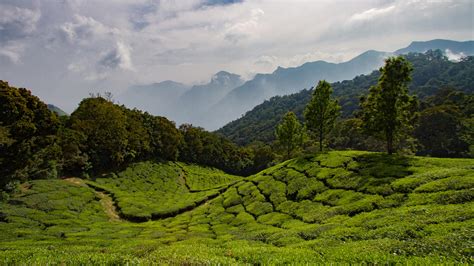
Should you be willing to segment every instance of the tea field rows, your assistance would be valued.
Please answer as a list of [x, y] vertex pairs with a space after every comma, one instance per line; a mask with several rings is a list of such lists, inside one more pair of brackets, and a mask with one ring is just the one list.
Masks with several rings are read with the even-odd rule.
[[143, 264], [258, 264], [371, 263], [415, 263], [419, 264], [450, 263], [474, 264], [474, 161], [470, 159], [446, 159], [393, 156], [376, 153], [347, 151], [323, 153], [288, 161], [246, 178], [229, 175], [217, 170], [181, 163], [162, 163], [146, 162], [135, 164], [122, 172], [90, 180], [37, 180], [22, 185], [22, 190], [0, 206], [0, 264], [56, 263]]

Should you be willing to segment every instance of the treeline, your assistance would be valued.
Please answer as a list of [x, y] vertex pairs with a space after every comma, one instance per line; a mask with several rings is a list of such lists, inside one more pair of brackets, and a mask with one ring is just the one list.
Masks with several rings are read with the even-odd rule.
[[[417, 110], [417, 121], [407, 137], [398, 143], [397, 149], [408, 153], [427, 156], [448, 157], [474, 157], [473, 96], [474, 81], [472, 77], [474, 72], [474, 56], [467, 57], [458, 62], [451, 62], [439, 51], [429, 51], [424, 54], [414, 53], [403, 56], [413, 65], [413, 70], [408, 88], [409, 93], [417, 96], [419, 102]], [[334, 90], [333, 96], [337, 99], [342, 109], [340, 117], [336, 120], [334, 128], [329, 132], [323, 144], [330, 149], [342, 150], [347, 149], [378, 151], [384, 151], [386, 145], [383, 141], [364, 133], [360, 102], [361, 97], [368, 96], [370, 86], [376, 85], [381, 74], [379, 70], [367, 75], [361, 75], [352, 80], [333, 83], [331, 85]], [[243, 117], [217, 131], [240, 145], [247, 145], [253, 142], [262, 142], [272, 146], [274, 151], [283, 153], [276, 144], [275, 130], [287, 111], [294, 112], [299, 122], [305, 122], [304, 111], [311, 99], [314, 90], [310, 89], [291, 95], [275, 97], [257, 106]], [[316, 150], [314, 141], [305, 139], [302, 150], [312, 151]]]
[[136, 109], [132, 110], [114, 103], [109, 95], [94, 95], [83, 100], [71, 115], [59, 117], [48, 109], [47, 105], [26, 89], [12, 87], [6, 82], [0, 80], [0, 185], [4, 186], [13, 180], [24, 181], [30, 179], [55, 178], [61, 176], [81, 176], [96, 175], [120, 169], [133, 162], [144, 160], [176, 160], [215, 167], [234, 174], [248, 175], [262, 169], [267, 162], [262, 163], [261, 147], [252, 147], [242, 148], [221, 136], [190, 125], [183, 125], [176, 129], [175, 123], [163, 117], [154, 116]]

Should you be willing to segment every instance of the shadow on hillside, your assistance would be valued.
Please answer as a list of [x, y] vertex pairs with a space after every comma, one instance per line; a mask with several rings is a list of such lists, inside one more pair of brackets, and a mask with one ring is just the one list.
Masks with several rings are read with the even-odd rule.
[[383, 153], [367, 153], [369, 154], [364, 154], [353, 157], [354, 161], [357, 162], [357, 168], [361, 173], [365, 175], [369, 175], [378, 178], [385, 178], [392, 177], [399, 178], [407, 176], [414, 173], [409, 169], [413, 162], [414, 158], [406, 156], [400, 155], [390, 155]]

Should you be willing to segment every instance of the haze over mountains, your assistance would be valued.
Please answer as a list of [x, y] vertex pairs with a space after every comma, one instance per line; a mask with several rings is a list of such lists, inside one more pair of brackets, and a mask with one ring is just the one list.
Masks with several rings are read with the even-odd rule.
[[216, 73], [208, 84], [189, 86], [173, 81], [167, 81], [146, 85], [131, 86], [124, 94], [118, 96], [118, 101], [129, 107], [136, 107], [154, 114], [166, 116], [178, 124], [187, 123], [203, 127], [209, 130], [214, 130], [233, 120], [237, 119], [251, 109], [265, 100], [277, 95], [285, 95], [297, 92], [303, 89], [312, 87], [317, 81], [323, 79], [332, 82], [351, 79], [360, 74], [367, 74], [381, 66], [385, 58], [392, 54], [405, 54], [411, 52], [424, 52], [431, 49], [440, 49], [449, 57], [454, 60], [458, 60], [463, 56], [474, 55], [474, 41], [468, 41], [462, 42], [446, 40], [433, 40], [424, 42], [413, 42], [408, 46], [392, 53], [372, 50], [363, 53], [347, 62], [333, 63], [322, 61], [309, 62], [297, 67], [284, 68], [278, 67], [272, 74], [258, 74], [251, 80], [244, 82], [239, 75], [223, 71]]

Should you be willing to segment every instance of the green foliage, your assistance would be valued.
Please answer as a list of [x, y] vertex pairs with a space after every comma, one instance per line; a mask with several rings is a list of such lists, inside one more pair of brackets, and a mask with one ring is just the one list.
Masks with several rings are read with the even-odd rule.
[[[21, 184], [7, 201], [0, 203], [0, 261], [4, 264], [126, 264], [319, 264], [323, 263], [400, 264], [472, 264], [471, 252], [472, 226], [474, 220], [472, 159], [446, 159], [415, 157], [389, 156], [379, 153], [347, 151], [325, 153], [291, 160], [244, 179], [221, 176], [222, 172], [194, 165], [150, 162], [135, 164], [114, 176], [97, 178], [95, 182], [77, 179], [59, 180], [39, 180]], [[113, 209], [104, 198], [115, 204], [122, 219], [112, 219], [109, 212]], [[205, 190], [215, 191], [215, 195], [202, 202], [195, 202]], [[187, 206], [182, 211], [174, 212], [174, 206]], [[189, 191], [187, 185], [192, 187], [204, 189], [196, 192]], [[225, 186], [220, 192], [213, 189]], [[388, 186], [392, 190], [379, 190]], [[150, 217], [153, 221], [141, 222]], [[110, 194], [104, 196], [104, 188]]]
[[22, 180], [44, 178], [49, 177], [57, 171], [55, 163], [60, 154], [60, 150], [56, 143], [57, 139], [55, 135], [59, 126], [59, 121], [57, 116], [48, 110], [47, 106], [42, 102], [27, 89], [11, 87], [7, 82], [0, 81], [0, 187], [2, 187], [11, 180]]
[[92, 186], [96, 187], [109, 193], [116, 200], [119, 213], [128, 219], [140, 221], [172, 216], [191, 208], [205, 201], [209, 198], [214, 197], [218, 193], [216, 189], [239, 180], [238, 177], [230, 176], [218, 171], [207, 178], [202, 178], [202, 175], [213, 171], [210, 169], [205, 169], [197, 166], [179, 165], [172, 163], [161, 163], [143, 162], [134, 164], [116, 175], [102, 178], [98, 178], [93, 182], [87, 182]]
[[296, 118], [295, 114], [292, 112], [288, 112], [283, 118], [281, 124], [277, 126], [275, 134], [276, 134], [279, 145], [283, 147], [285, 151], [285, 155], [287, 159], [291, 158], [292, 152], [296, 149], [302, 145], [303, 139], [303, 131], [301, 125]]
[[319, 144], [319, 148], [321, 152], [323, 149], [323, 141], [326, 135], [331, 131], [334, 126], [335, 120], [339, 116], [341, 108], [338, 103], [337, 100], [331, 99], [332, 89], [331, 85], [324, 80], [318, 82], [318, 84], [313, 91], [312, 97], [305, 110], [304, 115], [307, 129], [314, 133], [318, 136]]
[[413, 97], [408, 95], [408, 83], [411, 79], [412, 66], [403, 56], [392, 57], [385, 60], [385, 66], [380, 69], [381, 74], [378, 84], [369, 88], [369, 95], [361, 102], [362, 110], [362, 119], [364, 122], [364, 126], [367, 132], [386, 141], [387, 145], [387, 153], [392, 154], [395, 150], [394, 144], [398, 139], [407, 137], [414, 124], [416, 116], [417, 100]]
[[152, 156], [169, 160], [176, 160], [178, 155], [178, 148], [181, 142], [181, 136], [179, 132], [176, 128], [174, 123], [163, 117], [149, 115], [147, 112], [142, 115], [144, 126], [147, 131], [149, 136], [150, 146], [151, 151], [150, 152]]
[[89, 159], [95, 169], [101, 171], [112, 168], [116, 168], [122, 164], [126, 160], [127, 142], [127, 134], [126, 116], [120, 107], [101, 97], [83, 99], [76, 110], [71, 115], [71, 129], [75, 130], [83, 134], [86, 140], [85, 145]]
[[[429, 51], [424, 54], [413, 53], [403, 56], [413, 65], [412, 82], [408, 85], [409, 92], [415, 95], [422, 101], [426, 101], [445, 87], [451, 87], [467, 95], [472, 95], [474, 86], [473, 80], [474, 56], [467, 57], [459, 62], [453, 62], [444, 57], [440, 51]], [[375, 71], [370, 74], [358, 76], [351, 80], [336, 82], [331, 84], [334, 90], [334, 97], [340, 102], [343, 120], [337, 122], [335, 128], [328, 137], [330, 149], [351, 149], [377, 151], [383, 151], [385, 147], [382, 141], [366, 135], [362, 130], [360, 120], [360, 104], [359, 99], [363, 96], [367, 96], [370, 87], [376, 85], [380, 75], [380, 71]], [[275, 140], [274, 130], [286, 112], [291, 111], [295, 113], [298, 118], [302, 123], [304, 110], [312, 96], [312, 90], [305, 89], [296, 94], [274, 97], [253, 108], [242, 117], [226, 125], [217, 131], [240, 145], [245, 145], [255, 141], [261, 141], [268, 144]], [[450, 137], [449, 143], [457, 143], [462, 145], [452, 145], [449, 149], [449, 156], [459, 157], [464, 156], [472, 156], [474, 151], [473, 139], [474, 123], [471, 117], [472, 111], [472, 101], [458, 101], [456, 93], [446, 98], [452, 103], [462, 109], [463, 116], [456, 135]], [[420, 135], [411, 135], [409, 140], [399, 144], [400, 148], [409, 148], [412, 152], [415, 146], [412, 138]], [[427, 155], [431, 154], [430, 146], [417, 146], [419, 155]], [[426, 107], [422, 106], [422, 110], [434, 106], [444, 104], [444, 100], [437, 100]], [[416, 132], [427, 135], [433, 130], [417, 127]], [[446, 156], [446, 147], [442, 153], [436, 156]], [[445, 98], [446, 94], [440, 94], [439, 99]], [[460, 136], [461, 141], [453, 141]], [[466, 149], [463, 143], [469, 144]], [[435, 146], [437, 142], [430, 142]], [[445, 133], [439, 133], [440, 136]]]
[[236, 176], [227, 174], [219, 169], [201, 167], [203, 166], [184, 164], [179, 164], [183, 171], [183, 178], [186, 178], [186, 183], [191, 191], [197, 191], [206, 190], [225, 187], [235, 183], [241, 180], [243, 178]]
[[201, 128], [191, 126], [193, 125], [182, 124], [179, 129], [183, 137], [183, 141], [179, 147], [179, 160], [190, 163], [194, 163], [218, 168], [230, 173], [237, 174], [247, 174], [247, 169], [252, 167], [252, 160], [246, 150], [240, 148], [235, 144], [219, 135], [208, 132]]
[[434, 95], [425, 100], [422, 104], [423, 111], [420, 114], [419, 123], [415, 130], [415, 135], [423, 149], [417, 153], [424, 156], [428, 154], [439, 157], [469, 157], [469, 144], [474, 142], [473, 130], [470, 126], [471, 117], [473, 112], [472, 107], [474, 103], [474, 96], [465, 94], [450, 88], [443, 88]]

